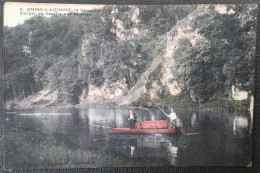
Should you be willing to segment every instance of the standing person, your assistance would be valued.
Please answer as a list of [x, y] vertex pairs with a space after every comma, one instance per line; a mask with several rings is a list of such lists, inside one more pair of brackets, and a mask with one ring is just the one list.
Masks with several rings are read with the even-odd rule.
[[165, 115], [169, 117], [167, 118], [169, 118], [171, 122], [171, 125], [174, 129], [177, 125], [177, 116], [175, 112], [174, 113], [172, 108], [171, 110], [171, 112], [168, 116], [167, 114]]
[[134, 112], [133, 114], [134, 118], [134, 130], [136, 128], [137, 116]]
[[131, 129], [135, 129], [135, 124], [137, 120], [137, 118], [136, 114], [131, 111], [133, 110], [130, 110], [128, 118], [129, 124]]

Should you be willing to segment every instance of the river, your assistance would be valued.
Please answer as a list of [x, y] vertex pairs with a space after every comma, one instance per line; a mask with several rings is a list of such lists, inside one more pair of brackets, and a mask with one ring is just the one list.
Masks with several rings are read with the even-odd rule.
[[[18, 110], [6, 111], [4, 115], [4, 165], [6, 169], [60, 168], [84, 167], [147, 166], [166, 166], [170, 165], [191, 166], [243, 166], [250, 165], [252, 152], [251, 145], [251, 122], [249, 113], [230, 113], [196, 110], [175, 110], [179, 120], [178, 123], [182, 125], [184, 133], [177, 135], [147, 134], [145, 135], [117, 134], [113, 134], [107, 130], [110, 127], [126, 127], [129, 125], [127, 119], [129, 109], [97, 109], [62, 108], [58, 109], [40, 109]], [[167, 117], [158, 109], [137, 109], [131, 109], [138, 115], [138, 121], [153, 120], [167, 120]], [[165, 110], [168, 114], [170, 110]]]

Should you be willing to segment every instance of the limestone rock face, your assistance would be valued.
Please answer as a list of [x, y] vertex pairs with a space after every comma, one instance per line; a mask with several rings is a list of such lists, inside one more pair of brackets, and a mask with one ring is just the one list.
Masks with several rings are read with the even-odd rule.
[[241, 101], [242, 100], [246, 100], [248, 97], [248, 93], [245, 91], [243, 91], [239, 89], [233, 85], [232, 86], [232, 96], [234, 100], [238, 100]]
[[53, 91], [46, 89], [44, 89], [34, 95], [32, 95], [22, 100], [14, 100], [10, 102], [5, 103], [5, 107], [8, 109], [14, 108], [43, 108], [48, 106], [52, 106], [52, 104], [58, 100], [58, 93], [57, 91]]
[[175, 26], [167, 33], [167, 40], [162, 69], [163, 78], [161, 79], [162, 83], [167, 85], [170, 92], [172, 96], [178, 95], [181, 91], [181, 90], [176, 81], [171, 81], [171, 80], [174, 76], [175, 75], [171, 73], [171, 69], [174, 68], [175, 61], [173, 56], [176, 50], [178, 49], [179, 45], [179, 40], [181, 39], [185, 39], [189, 40], [192, 45], [195, 46], [199, 39], [204, 39], [204, 37], [203, 36], [199, 34], [197, 29], [195, 29], [195, 22], [197, 18], [204, 15], [208, 12], [208, 8], [207, 6], [201, 7], [199, 6], [196, 10], [191, 13], [185, 18], [177, 22]]
[[[123, 81], [118, 81], [114, 83], [109, 84], [105, 84], [101, 87], [89, 86], [87, 93], [85, 90], [80, 98], [80, 104], [95, 103], [97, 104], [107, 102], [113, 102], [119, 106], [128, 105], [137, 100], [144, 94], [148, 94], [152, 98], [157, 97], [157, 92], [162, 90], [165, 86], [169, 88], [170, 94], [174, 96], [179, 94], [181, 90], [176, 81], [172, 81], [173, 75], [171, 71], [175, 64], [173, 55], [178, 48], [180, 39], [185, 38], [189, 40], [194, 47], [199, 39], [204, 39], [198, 32], [195, 28], [195, 22], [197, 18], [207, 13], [209, 8], [206, 6], [198, 6], [198, 8], [189, 14], [185, 19], [179, 20], [167, 34], [161, 36], [159, 39], [162, 39], [166, 41], [165, 49], [163, 55], [160, 56], [154, 59], [149, 68], [143, 73], [134, 86], [130, 89], [128, 89], [126, 83]], [[119, 18], [119, 9], [115, 6], [111, 12], [112, 20], [112, 25], [111, 32], [115, 33], [119, 39], [124, 40], [130, 40], [139, 34], [138, 28], [139, 18], [139, 8], [136, 6], [127, 6], [131, 9], [128, 12], [128, 16], [132, 22], [132, 27], [128, 29], [124, 28], [124, 23]], [[152, 83], [152, 86], [148, 89], [146, 88], [149, 77], [149, 75], [157, 69], [160, 64], [161, 66], [161, 72], [162, 76], [160, 80], [161, 84], [156, 83]], [[84, 38], [82, 44], [82, 53], [88, 45], [88, 38]], [[84, 54], [81, 55], [85, 60]]]
[[[151, 98], [156, 97], [157, 91], [162, 89], [162, 86], [166, 86], [167, 86], [169, 90], [171, 95], [175, 96], [182, 92], [178, 85], [177, 81], [170, 80], [174, 77], [171, 71], [175, 64], [173, 55], [178, 48], [179, 44], [179, 40], [185, 38], [189, 40], [194, 47], [199, 39], [204, 39], [204, 37], [198, 34], [198, 32], [195, 28], [195, 22], [197, 18], [207, 13], [209, 8], [206, 6], [203, 7], [199, 7], [194, 11], [190, 13], [187, 17], [177, 22], [175, 26], [161, 39], [166, 39], [166, 44], [164, 53], [162, 56], [155, 59], [154, 60], [150, 68], [142, 76], [139, 80], [143, 80], [142, 88], [145, 88], [146, 82], [147, 84], [148, 75], [156, 69], [159, 65], [163, 65], [161, 70], [162, 76], [161, 81], [162, 85], [160, 86], [153, 84], [151, 89], [147, 90], [147, 88], [139, 91], [136, 87], [133, 91], [140, 92], [139, 94], [135, 94], [131, 93], [127, 99], [124, 99], [124, 101], [119, 104], [129, 104], [130, 101], [134, 101], [140, 97], [140, 95], [145, 93], [150, 95]], [[138, 81], [136, 85], [140, 85]], [[142, 79], [144, 76], [145, 80]], [[127, 102], [128, 98], [129, 102]]]
[[84, 89], [82, 94], [80, 98], [80, 103], [81, 105], [96, 104], [100, 104], [100, 105], [104, 102], [113, 102], [126, 93], [128, 89], [127, 85], [124, 79], [123, 81], [119, 81], [112, 83], [107, 83], [99, 87], [96, 87], [92, 85], [89, 85], [88, 90], [89, 91], [85, 91], [88, 89]]
[[139, 18], [138, 20], [139, 12], [139, 8], [136, 6], [129, 6], [131, 10], [131, 17], [129, 16], [130, 17], [132, 22], [133, 22], [133, 26], [129, 29], [127, 29], [124, 27], [124, 23], [118, 17], [119, 9], [115, 7], [114, 8], [111, 13], [112, 18], [112, 22], [113, 26], [111, 29], [111, 32], [115, 33], [117, 37], [121, 39], [122, 40], [129, 40], [134, 38], [139, 32], [138, 28]]
[[[199, 39], [204, 39], [203, 36], [199, 35], [197, 30], [193, 28], [195, 28], [195, 22], [198, 17], [202, 16], [208, 12], [208, 7], [206, 6], [200, 7], [200, 5], [197, 9], [192, 12], [185, 18], [177, 22], [175, 26], [165, 35], [160, 39], [166, 39], [166, 45], [165, 50], [163, 55], [154, 59], [150, 67], [142, 74], [140, 78], [137, 82], [136, 85], [129, 90], [126, 95], [122, 96], [122, 98], [118, 101], [118, 105], [128, 105], [137, 100], [144, 94], [148, 94], [152, 98], [156, 97], [157, 91], [161, 90], [163, 86], [167, 86], [172, 96], [178, 95], [181, 91], [180, 87], [179, 87], [177, 82], [171, 80], [174, 74], [172, 74], [171, 69], [174, 68], [174, 59], [173, 55], [178, 48], [179, 42], [180, 39], [185, 38], [189, 39], [194, 47]], [[162, 86], [159, 86], [153, 83], [151, 88], [148, 90], [146, 87], [149, 75], [160, 65], [163, 65], [161, 70], [162, 76], [161, 80]]]

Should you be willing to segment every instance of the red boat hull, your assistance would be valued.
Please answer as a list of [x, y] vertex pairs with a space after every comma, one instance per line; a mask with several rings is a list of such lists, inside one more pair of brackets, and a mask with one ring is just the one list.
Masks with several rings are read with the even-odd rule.
[[151, 134], [155, 133], [158, 134], [171, 134], [176, 133], [180, 131], [181, 127], [174, 128], [170, 127], [169, 127], [165, 129], [138, 129], [122, 128], [118, 128], [115, 127], [107, 129], [111, 132], [124, 133], [129, 133], [144, 134], [142, 133]]
[[110, 128], [107, 130], [111, 132], [124, 133], [132, 133], [139, 134], [139, 133], [143, 134], [147, 133], [148, 134], [154, 134], [152, 133], [161, 134], [172, 134], [180, 131], [181, 129], [181, 127], [171, 128], [173, 127], [168, 126], [167, 121], [165, 120], [155, 120], [157, 121], [152, 121], [136, 122], [136, 129], [125, 128], [117, 127]]

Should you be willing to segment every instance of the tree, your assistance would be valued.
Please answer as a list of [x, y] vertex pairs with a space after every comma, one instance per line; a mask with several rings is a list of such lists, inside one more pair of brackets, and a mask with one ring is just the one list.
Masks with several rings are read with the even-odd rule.
[[161, 35], [169, 31], [175, 25], [177, 21], [182, 19], [186, 17], [190, 12], [196, 9], [196, 5], [188, 7], [187, 5], [186, 7], [180, 6], [148, 6], [141, 8], [140, 9], [140, 15], [139, 13], [140, 19], [140, 24], [149, 29], [153, 36], [154, 37], [160, 36]]
[[220, 14], [211, 7], [209, 13], [199, 18], [196, 23], [196, 27], [201, 35], [204, 37], [194, 46], [187, 40], [181, 40], [179, 43], [179, 47], [173, 57], [177, 63], [172, 70], [174, 76], [174, 80], [177, 80], [183, 91], [189, 95], [194, 101], [202, 103], [208, 101], [216, 100], [220, 97], [227, 97], [231, 91], [231, 86], [234, 85], [252, 94], [253, 88], [253, 73], [254, 69], [253, 64], [253, 56], [254, 52], [255, 36], [253, 33], [255, 33], [255, 17], [254, 8], [250, 8], [249, 12], [245, 12], [247, 8], [242, 8], [239, 6], [234, 9], [234, 14]]
[[4, 83], [5, 99], [17, 99], [24, 98], [37, 90], [37, 86], [33, 79], [33, 70], [32, 66], [34, 62], [30, 54], [30, 50], [27, 45], [28, 39], [27, 35], [28, 31], [26, 26], [21, 25], [14, 28], [4, 28], [4, 41], [3, 45], [4, 65]]
[[173, 79], [177, 81], [184, 92], [188, 94], [192, 100], [196, 102], [201, 103], [218, 98], [218, 96], [223, 94], [226, 90], [223, 90], [224, 83], [225, 78], [222, 71], [220, 60], [216, 57], [211, 57], [211, 46], [209, 42], [204, 39], [200, 39], [194, 47], [188, 40], [181, 40], [179, 44], [179, 48], [176, 52], [174, 56], [176, 64], [173, 68], [172, 71], [174, 75]]
[[233, 14], [220, 14], [212, 9], [209, 14], [204, 16], [198, 21], [197, 25], [200, 31], [198, 31], [202, 34], [210, 41], [212, 49], [211, 54], [222, 59], [222, 66], [223, 72], [226, 77], [226, 89], [230, 90], [231, 86], [234, 85], [252, 94], [253, 88], [254, 60], [256, 21], [256, 15], [257, 8], [254, 6], [239, 5], [232, 8], [234, 12]]

